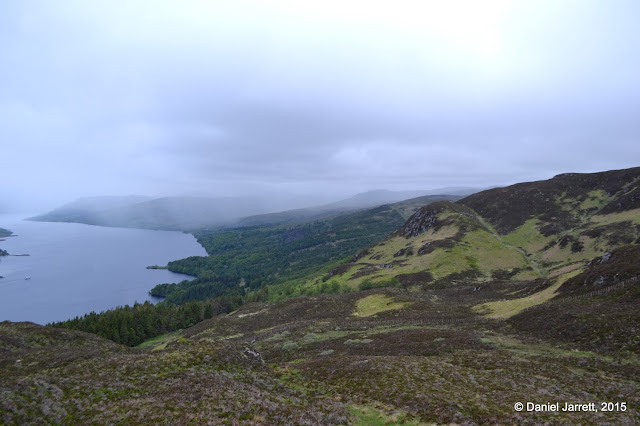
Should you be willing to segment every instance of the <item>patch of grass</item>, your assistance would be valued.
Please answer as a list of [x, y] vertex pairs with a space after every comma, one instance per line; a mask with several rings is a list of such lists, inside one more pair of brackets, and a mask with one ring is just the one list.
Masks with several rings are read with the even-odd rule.
[[167, 344], [179, 338], [181, 330], [171, 332], [163, 335], [155, 337], [146, 341], [135, 347], [137, 349], [141, 349], [160, 350], [165, 348]]
[[612, 197], [608, 196], [604, 190], [594, 190], [596, 191], [591, 191], [586, 194], [586, 199], [581, 203], [579, 208], [582, 210], [590, 209], [595, 207], [599, 209], [603, 207], [610, 201]]
[[286, 341], [282, 346], [282, 350], [289, 351], [287, 350], [292, 350], [298, 348], [298, 344], [292, 341]]
[[280, 333], [277, 333], [270, 337], [264, 340], [267, 341], [275, 341], [282, 340], [291, 334], [290, 333], [290, 332], [286, 330]]
[[524, 224], [517, 228], [512, 232], [502, 237], [503, 240], [509, 244], [525, 249], [530, 253], [537, 252], [543, 248], [552, 240], [552, 237], [546, 237], [539, 232], [539, 226], [538, 228], [539, 220], [537, 219], [529, 219]]
[[568, 279], [580, 273], [578, 269], [559, 277], [555, 283], [541, 291], [526, 297], [517, 299], [491, 302], [488, 302], [474, 307], [475, 312], [484, 312], [486, 317], [496, 319], [506, 319], [511, 317], [530, 307], [546, 302], [557, 295], [558, 288]]
[[367, 296], [361, 299], [356, 302], [356, 310], [353, 314], [360, 317], [368, 317], [385, 311], [401, 309], [410, 304], [409, 302], [394, 302], [391, 297], [381, 294], [372, 294], [374, 295]]
[[487, 231], [481, 229], [467, 233], [461, 242], [449, 250], [435, 250], [431, 256], [429, 269], [436, 279], [455, 273], [461, 272], [476, 264], [481, 267], [481, 272], [488, 272], [500, 269], [510, 269], [529, 266], [523, 254], [514, 248], [508, 246], [500, 241]]
[[617, 213], [613, 213], [602, 215], [595, 215], [591, 219], [599, 225], [611, 224], [616, 222], [631, 221], [634, 223], [640, 223], [640, 209], [634, 209]]
[[374, 340], [370, 339], [349, 339], [344, 342], [344, 344], [350, 345], [351, 344], [368, 344], [372, 342]]
[[583, 248], [579, 251], [572, 251], [572, 244], [568, 244], [562, 248], [555, 246], [545, 253], [545, 260], [552, 262], [558, 262], [558, 266], [556, 268], [582, 261], [593, 259], [595, 257], [602, 255], [604, 248], [594, 239], [587, 236], [579, 236], [572, 239], [579, 242]]

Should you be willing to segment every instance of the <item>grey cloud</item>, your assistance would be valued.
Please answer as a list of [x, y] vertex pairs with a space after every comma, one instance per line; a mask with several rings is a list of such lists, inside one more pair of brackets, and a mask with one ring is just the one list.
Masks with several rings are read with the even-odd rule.
[[17, 200], [22, 196], [51, 203], [82, 195], [142, 193], [152, 194], [275, 191], [349, 193], [374, 188], [413, 189], [458, 185], [489, 185], [544, 178], [565, 171], [591, 171], [636, 166], [640, 154], [638, 114], [640, 107], [640, 33], [636, 21], [640, 7], [635, 1], [590, 2], [574, 1], [542, 2], [399, 2], [391, 6], [383, 2], [102, 2], [4, 2], [0, 7], [0, 41], [5, 65], [0, 71], [0, 137], [4, 162], [0, 176], [13, 187], [3, 190], [3, 198]]

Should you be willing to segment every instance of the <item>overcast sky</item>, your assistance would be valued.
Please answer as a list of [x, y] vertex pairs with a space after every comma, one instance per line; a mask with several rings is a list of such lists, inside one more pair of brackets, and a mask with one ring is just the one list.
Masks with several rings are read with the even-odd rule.
[[371, 189], [407, 190], [451, 186], [486, 186], [549, 178], [564, 171], [587, 172], [640, 166], [640, 2], [636, 0], [430, 1], [113, 1], [9, 1], [0, 1], [0, 203], [24, 206], [53, 206], [84, 195], [259, 194], [274, 192], [347, 195]]

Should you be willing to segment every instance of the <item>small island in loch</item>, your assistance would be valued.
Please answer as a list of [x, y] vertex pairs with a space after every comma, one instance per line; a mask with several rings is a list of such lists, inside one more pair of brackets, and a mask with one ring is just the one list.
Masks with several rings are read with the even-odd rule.
[[151, 266], [147, 266], [146, 269], [155, 270], [167, 270], [169, 269], [168, 266], [150, 265]]

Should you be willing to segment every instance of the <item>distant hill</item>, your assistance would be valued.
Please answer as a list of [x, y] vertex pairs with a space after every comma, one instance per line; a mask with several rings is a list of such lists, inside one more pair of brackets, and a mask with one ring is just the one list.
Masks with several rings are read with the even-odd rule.
[[290, 210], [274, 213], [270, 213], [246, 217], [241, 219], [234, 224], [237, 226], [252, 226], [273, 225], [308, 221], [338, 215], [347, 212], [375, 207], [385, 204], [399, 203], [405, 201], [412, 205], [417, 204], [423, 205], [434, 201], [443, 200], [449, 200], [454, 201], [463, 197], [456, 195], [423, 195], [423, 191], [406, 191], [402, 192], [382, 191], [370, 191], [370, 192], [358, 194], [347, 199], [325, 205], [307, 208]]
[[545, 181], [525, 183], [480, 192], [455, 202], [439, 202], [422, 207], [405, 224], [382, 241], [357, 254], [352, 261], [341, 266], [328, 275], [333, 279], [356, 287], [365, 280], [378, 281], [396, 279], [409, 283], [428, 285], [453, 285], [457, 283], [484, 282], [493, 279], [524, 280], [557, 276], [579, 268], [590, 260], [624, 244], [640, 242], [640, 167], [590, 174], [567, 173]]
[[221, 226], [232, 222], [243, 216], [268, 211], [268, 207], [256, 199], [236, 197], [209, 198], [203, 197], [166, 197], [153, 199], [148, 197], [96, 197], [81, 199], [39, 216], [28, 218], [35, 221], [74, 222], [103, 226], [171, 230], [189, 230], [207, 227]]
[[443, 196], [447, 199], [458, 199], [477, 191], [470, 188], [442, 188], [444, 189], [416, 191], [401, 191], [375, 190], [357, 194], [349, 198], [325, 205], [323, 208], [334, 209], [353, 209], [371, 207], [380, 205], [393, 203], [425, 196], [436, 196], [441, 200]]
[[[402, 192], [384, 191], [371, 191], [337, 202], [319, 206], [282, 211], [276, 208], [285, 201], [263, 197], [221, 197], [217, 198], [197, 197], [168, 197], [156, 198], [141, 196], [111, 197], [89, 197], [80, 199], [44, 214], [29, 218], [34, 221], [65, 222], [73, 222], [104, 226], [151, 229], [191, 231], [199, 229], [244, 226], [271, 225], [307, 221], [355, 210], [372, 207], [416, 197], [430, 191], [406, 191]], [[457, 195], [445, 196], [439, 195], [434, 199], [460, 199]]]

